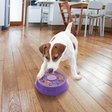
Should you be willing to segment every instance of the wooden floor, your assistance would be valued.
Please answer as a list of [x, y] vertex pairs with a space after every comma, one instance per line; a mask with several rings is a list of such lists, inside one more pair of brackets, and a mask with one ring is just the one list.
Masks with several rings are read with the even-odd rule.
[[112, 112], [112, 33], [105, 33], [105, 37], [100, 37], [98, 32], [91, 35], [87, 35], [85, 39], [82, 32], [81, 36], [77, 38], [79, 42], [78, 63], [78, 67], [81, 73], [80, 74], [83, 78], [79, 81], [74, 80], [71, 74], [70, 67], [68, 61], [61, 62], [58, 71], [59, 71], [65, 74], [67, 78], [69, 83], [69, 87], [67, 91], [61, 95], [55, 96], [47, 96], [40, 93], [36, 90], [35, 85], [36, 76], [39, 71], [41, 65], [43, 61], [43, 58], [38, 49], [39, 46], [47, 42], [51, 39], [54, 34], [49, 30], [45, 26], [40, 32], [39, 27], [10, 27], [8, 30], [0, 31], [0, 112]]

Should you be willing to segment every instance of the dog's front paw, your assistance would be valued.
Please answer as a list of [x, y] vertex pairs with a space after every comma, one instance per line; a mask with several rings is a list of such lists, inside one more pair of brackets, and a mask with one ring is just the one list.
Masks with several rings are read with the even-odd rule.
[[37, 79], [41, 79], [43, 76], [44, 75], [37, 75]]
[[77, 71], [77, 74], [80, 74], [80, 71]]
[[74, 75], [76, 76], [74, 77], [77, 81], [78, 80], [82, 79], [82, 77], [78, 75]]

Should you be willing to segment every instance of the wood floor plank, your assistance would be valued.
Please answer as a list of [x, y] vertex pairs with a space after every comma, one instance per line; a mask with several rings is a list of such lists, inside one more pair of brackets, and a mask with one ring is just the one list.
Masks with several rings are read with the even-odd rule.
[[25, 48], [26, 47], [19, 47], [19, 49], [22, 55], [24, 62], [26, 66], [27, 70], [37, 69], [36, 65], [35, 64], [29, 54]]
[[59, 71], [64, 74], [65, 74], [68, 80], [69, 84], [69, 88], [68, 89], [69, 91], [79, 103], [87, 112], [96, 112], [94, 111], [101, 112], [106, 112], [96, 101], [92, 98], [78, 85], [77, 85], [76, 81], [72, 81], [74, 80], [72, 79], [67, 75], [71, 73], [64, 72], [62, 69], [58, 68], [58, 72]]
[[19, 99], [19, 94], [18, 90], [16, 77], [14, 67], [9, 67], [11, 68], [8, 68], [4, 70], [3, 81], [3, 103], [2, 101], [3, 105], [3, 108], [2, 106], [3, 112], [13, 112], [11, 111], [16, 112], [22, 112], [21, 108], [20, 97]]
[[97, 87], [109, 97], [112, 99], [112, 87], [108, 86], [106, 83], [105, 85], [101, 85]]
[[26, 44], [24, 45], [26, 49], [32, 58], [37, 58], [38, 55], [37, 54], [32, 48], [29, 44]]
[[42, 55], [39, 51], [39, 50], [38, 46], [34, 44], [30, 44], [30, 45], [37, 54], [41, 57], [42, 57]]
[[0, 61], [0, 112], [2, 111], [1, 107], [2, 109], [2, 91], [3, 83], [2, 85], [3, 77], [3, 61]]
[[83, 51], [84, 54], [84, 51], [88, 51], [89, 53], [86, 52], [86, 54], [90, 55], [94, 58], [96, 58], [101, 61], [102, 61], [107, 64], [111, 66], [112, 66], [111, 64], [112, 60], [111, 59], [100, 54], [94, 51], [90, 50], [89, 51], [86, 47], [86, 50], [84, 47], [80, 47], [79, 45], [79, 50], [81, 48]]
[[4, 43], [0, 43], [0, 61], [3, 60], [4, 60], [5, 47], [5, 43], [3, 42]]
[[[92, 67], [99, 71], [110, 78], [112, 78], [112, 70], [109, 70], [103, 67], [98, 64], [94, 63], [91, 59], [91, 61], [89, 61], [89, 65], [91, 65], [91, 67]], [[78, 58], [80, 59], [81, 57], [82, 60], [86, 60], [88, 58], [84, 56], [82, 56], [78, 54]], [[87, 61], [87, 63], [88, 63], [88, 62]], [[100, 62], [99, 61], [99, 63], [100, 63]]]
[[[106, 52], [109, 53], [109, 52], [112, 48], [111, 48], [111, 44], [105, 44], [105, 42], [103, 42], [100, 40], [100, 42], [98, 41], [95, 42], [95, 41], [91, 41], [92, 39], [87, 39], [85, 42], [87, 46], [94, 46], [95, 49], [100, 49], [100, 48], [103, 48], [104, 51]], [[80, 43], [85, 41], [80, 40]], [[108, 43], [109, 41], [107, 41]], [[94, 39], [93, 39], [94, 40]], [[107, 40], [108, 40], [108, 39]], [[106, 41], [106, 40], [105, 40]]]
[[5, 45], [5, 51], [4, 64], [4, 68], [9, 68], [14, 66], [13, 58], [12, 51], [10, 43], [9, 45]]
[[105, 84], [105, 83], [98, 78], [93, 75], [89, 72], [80, 66], [78, 66], [79, 72], [80, 70], [80, 75], [82, 76], [90, 82], [96, 86], [99, 86]]
[[[82, 80], [76, 82], [83, 88], [83, 89], [97, 101], [100, 105], [106, 109], [106, 111], [110, 112], [111, 109], [112, 111], [112, 99], [110, 99], [102, 92], [94, 86], [88, 81], [84, 78], [82, 78]], [[71, 79], [72, 78], [74, 77], [69, 73], [71, 72], [69, 67], [67, 72], [66, 69], [63, 69], [66, 73], [70, 75]], [[107, 103], [108, 101], [108, 105]], [[83, 75], [83, 72], [82, 73]]]
[[56, 96], [56, 97], [62, 106], [65, 110], [67, 112], [86, 112], [76, 100], [67, 90], [66, 92], [60, 95]]
[[[94, 68], [91, 67], [91, 65], [88, 65], [90, 64], [86, 62], [82, 64], [83, 63], [78, 61], [79, 65], [91, 73], [98, 78], [103, 81], [107, 84], [111, 86], [112, 86], [112, 79], [108, 77]], [[80, 59], [80, 61], [81, 61], [81, 60]]]
[[21, 101], [22, 107], [22, 112], [43, 112], [43, 111], [39, 102], [35, 93], [34, 89], [29, 89], [27, 90], [19, 91]]
[[[77, 64], [79, 72], [80, 72], [80, 75], [87, 79], [89, 81], [96, 86], [102, 85], [105, 84], [104, 82], [93, 75], [92, 73], [88, 72], [88, 71]], [[59, 68], [66, 69], [67, 72], [70, 72], [70, 66], [68, 60], [67, 60], [63, 62], [61, 62], [59, 66], [61, 67]]]
[[17, 78], [18, 87], [19, 91], [22, 90], [32, 89], [33, 88], [29, 75], [27, 75], [29, 74], [18, 77]]
[[18, 46], [16, 42], [15, 43], [11, 45], [12, 49], [12, 52], [19, 52]]
[[[88, 58], [89, 61], [92, 61], [97, 64], [101, 66], [102, 67], [106, 68], [108, 70], [112, 70], [112, 66], [111, 66], [107, 64], [102, 61], [101, 61], [100, 57], [98, 60], [97, 56], [95, 56], [92, 54], [83, 50], [81, 50], [83, 51], [79, 50], [78, 54], [82, 55], [83, 57], [83, 55], [87, 58]], [[100, 59], [100, 60], [99, 61], [99, 59]]]
[[[111, 99], [105, 95], [105, 94], [95, 87], [93, 85], [83, 78], [82, 81], [78, 81], [77, 83], [90, 95], [92, 96], [90, 97], [93, 97], [102, 107], [103, 108], [108, 112], [111, 112], [112, 108], [112, 99]], [[88, 85], [88, 90], [87, 88]]]
[[24, 63], [21, 55], [20, 52], [14, 52], [13, 54], [15, 67], [16, 76], [18, 77], [21, 76], [26, 76], [28, 74]]

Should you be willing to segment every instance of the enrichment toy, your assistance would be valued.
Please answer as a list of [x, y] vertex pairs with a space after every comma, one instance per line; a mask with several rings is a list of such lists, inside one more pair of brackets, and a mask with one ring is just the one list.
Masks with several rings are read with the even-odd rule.
[[37, 79], [36, 84], [37, 85], [35, 85], [38, 91], [43, 94], [52, 96], [61, 94], [61, 93], [65, 92], [68, 88], [69, 84], [68, 86], [68, 82], [67, 79], [65, 75], [59, 72], [55, 71], [54, 74], [50, 74], [49, 72], [45, 72], [45, 74], [42, 79]]

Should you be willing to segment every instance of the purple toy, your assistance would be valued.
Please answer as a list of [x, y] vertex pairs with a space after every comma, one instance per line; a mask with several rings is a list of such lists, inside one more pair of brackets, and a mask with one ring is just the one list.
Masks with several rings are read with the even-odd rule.
[[69, 85], [67, 79], [65, 75], [59, 72], [55, 71], [54, 73], [56, 74], [49, 74], [49, 72], [45, 72], [45, 74], [43, 78], [42, 79], [38, 79], [36, 82], [36, 85], [35, 85], [38, 91], [43, 94], [52, 96], [61, 94], [61, 93], [65, 92], [68, 88]]

